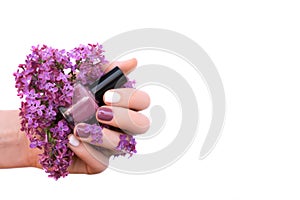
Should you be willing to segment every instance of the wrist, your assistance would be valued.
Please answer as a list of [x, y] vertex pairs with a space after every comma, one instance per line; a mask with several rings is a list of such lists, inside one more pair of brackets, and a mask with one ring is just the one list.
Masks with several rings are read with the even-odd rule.
[[5, 168], [28, 167], [38, 167], [38, 158], [39, 150], [29, 148], [29, 142], [25, 134], [20, 131], [20, 124], [19, 111], [15, 110], [16, 111], [0, 111], [0, 155], [1, 153], [0, 160], [0, 168]]

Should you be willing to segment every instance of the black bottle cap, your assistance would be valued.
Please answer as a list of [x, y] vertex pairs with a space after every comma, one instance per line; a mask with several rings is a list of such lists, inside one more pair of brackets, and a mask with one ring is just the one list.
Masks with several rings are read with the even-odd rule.
[[106, 91], [111, 89], [118, 88], [122, 87], [127, 81], [127, 79], [123, 72], [122, 72], [118, 66], [117, 66], [111, 70], [107, 73], [105, 74], [89, 87], [91, 91], [95, 96], [98, 106], [100, 106], [104, 105], [103, 96]]

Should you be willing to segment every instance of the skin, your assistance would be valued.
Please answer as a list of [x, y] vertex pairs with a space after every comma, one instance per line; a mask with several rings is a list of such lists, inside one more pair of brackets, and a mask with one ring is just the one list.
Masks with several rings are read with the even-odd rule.
[[[148, 118], [139, 112], [140, 111], [148, 107], [150, 103], [150, 98], [145, 92], [130, 88], [109, 90], [118, 94], [119, 94], [120, 98], [118, 102], [110, 103], [112, 102], [105, 101], [105, 107], [112, 109], [113, 117], [111, 121], [105, 121], [98, 119], [99, 122], [113, 126], [119, 129], [113, 130], [107, 129], [103, 129], [103, 143], [97, 144], [101, 150], [97, 150], [91, 146], [91, 138], [81, 138], [75, 135], [77, 125], [74, 130], [74, 134], [68, 136], [71, 141], [68, 145], [75, 154], [72, 164], [69, 168], [69, 173], [96, 174], [102, 172], [109, 166], [109, 156], [119, 153], [113, 149], [118, 145], [120, 134], [141, 134], [147, 131], [150, 123]], [[0, 168], [34, 167], [41, 168], [38, 162], [38, 154], [41, 153], [41, 150], [29, 148], [29, 142], [24, 133], [20, 132], [20, 124], [19, 111], [15, 110], [8, 111], [0, 111]], [[134, 70], [137, 65], [137, 59], [131, 59], [125, 61], [112, 63], [105, 67], [104, 71], [107, 72], [115, 66], [119, 66], [124, 73], [127, 74]], [[122, 132], [116, 131], [120, 129], [124, 130]]]

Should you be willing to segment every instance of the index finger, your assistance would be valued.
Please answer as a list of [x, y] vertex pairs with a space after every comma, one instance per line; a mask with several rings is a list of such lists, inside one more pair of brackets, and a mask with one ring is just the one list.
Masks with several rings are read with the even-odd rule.
[[105, 73], [106, 73], [112, 69], [116, 66], [117, 66], [126, 74], [128, 74], [136, 68], [137, 64], [137, 60], [134, 58], [124, 61], [116, 61], [109, 64], [109, 65], [104, 67], [103, 69]]

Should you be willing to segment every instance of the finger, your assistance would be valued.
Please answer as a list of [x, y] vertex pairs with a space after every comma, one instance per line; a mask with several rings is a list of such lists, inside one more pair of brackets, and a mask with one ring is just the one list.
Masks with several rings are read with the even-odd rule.
[[117, 61], [113, 62], [108, 65], [105, 65], [103, 68], [104, 72], [106, 73], [112, 69], [116, 66], [117, 66], [126, 74], [128, 74], [136, 68], [137, 64], [137, 60], [134, 58], [124, 61]]
[[102, 129], [100, 126], [96, 125], [87, 124], [83, 123], [78, 123], [80, 124], [77, 124], [74, 130], [74, 133], [77, 138], [78, 139], [83, 142], [89, 143], [93, 145], [102, 147], [111, 150], [115, 150], [115, 149], [118, 145], [120, 141], [120, 135], [122, 134], [116, 131], [105, 128]]
[[84, 143], [80, 141], [72, 134], [68, 136], [69, 140], [69, 144], [68, 145], [71, 150], [75, 153], [77, 157], [81, 159], [84, 162], [78, 162], [78, 160], [75, 160], [72, 165], [70, 171], [73, 173], [91, 173], [89, 174], [99, 173], [103, 171], [107, 168], [109, 162], [109, 158], [89, 145], [84, 145]]
[[125, 132], [129, 132], [135, 134], [140, 134], [145, 132], [149, 129], [150, 123], [149, 119], [144, 115], [138, 112], [128, 109], [120, 107], [115, 107], [103, 106], [99, 108], [98, 108], [96, 116], [98, 121], [101, 123], [105, 124], [119, 128]]
[[145, 109], [149, 106], [150, 102], [150, 98], [148, 94], [140, 90], [139, 90], [132, 88], [122, 88], [120, 89], [113, 89], [105, 92], [103, 99], [106, 105], [110, 105], [127, 108], [135, 110], [141, 110]]

